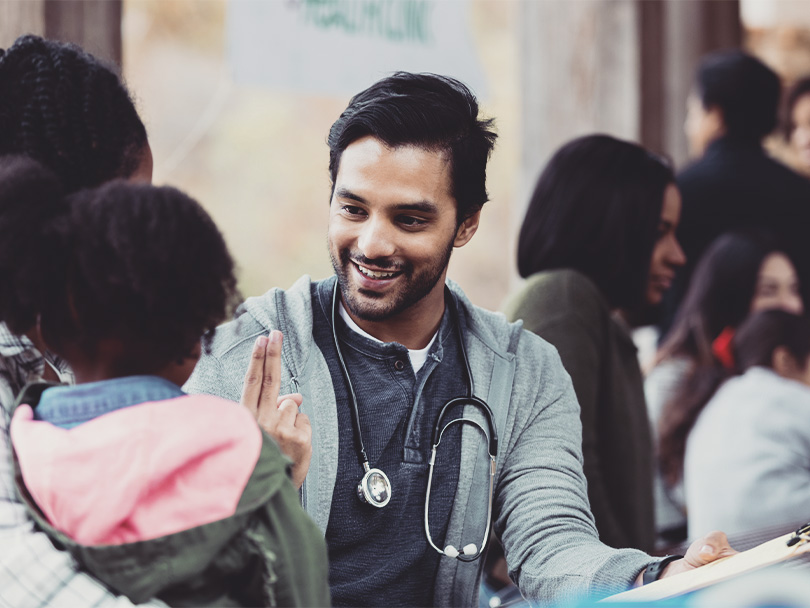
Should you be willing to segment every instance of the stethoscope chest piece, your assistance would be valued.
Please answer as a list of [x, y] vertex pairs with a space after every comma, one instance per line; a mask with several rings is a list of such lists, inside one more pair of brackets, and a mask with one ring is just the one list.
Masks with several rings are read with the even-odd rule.
[[357, 487], [357, 495], [361, 501], [377, 508], [381, 508], [387, 505], [391, 497], [391, 484], [389, 478], [382, 470], [374, 468], [370, 468], [365, 464], [366, 472]]

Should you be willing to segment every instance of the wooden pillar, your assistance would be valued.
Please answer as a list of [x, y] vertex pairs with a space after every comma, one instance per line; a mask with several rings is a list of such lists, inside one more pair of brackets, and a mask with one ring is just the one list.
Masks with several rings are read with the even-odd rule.
[[122, 0], [45, 0], [45, 35], [49, 38], [77, 43], [93, 55], [120, 66], [122, 58], [121, 23], [122, 13]]
[[544, 0], [523, 2], [520, 29], [521, 42], [522, 116], [524, 138], [522, 146], [522, 189], [525, 195], [549, 157], [562, 143], [583, 133], [603, 132], [642, 143], [654, 151], [668, 155], [679, 164], [686, 160], [686, 141], [683, 132], [686, 100], [700, 57], [709, 51], [740, 46], [742, 37], [739, 0]]
[[638, 139], [640, 106], [639, 83], [641, 66], [638, 39], [638, 9], [636, 0], [545, 0], [522, 2], [521, 7], [521, 64], [523, 141], [522, 168], [527, 181], [533, 181], [550, 156], [561, 144], [577, 135], [599, 131], [630, 139]]
[[0, 48], [6, 49], [19, 36], [26, 33], [30, 33], [42, 35], [44, 31], [44, 0], [0, 0]]
[[121, 25], [122, 9], [122, 0], [0, 0], [0, 48], [7, 48], [21, 34], [32, 33], [54, 39], [76, 43], [98, 57], [120, 66], [122, 57]]
[[742, 31], [739, 0], [684, 1], [680, 0], [640, 1], [642, 30], [640, 36], [643, 66], [641, 76], [641, 142], [651, 150], [668, 155], [679, 168], [688, 161], [688, 147], [683, 127], [686, 115], [686, 99], [693, 86], [695, 71], [703, 55], [716, 50], [739, 47], [742, 43]]

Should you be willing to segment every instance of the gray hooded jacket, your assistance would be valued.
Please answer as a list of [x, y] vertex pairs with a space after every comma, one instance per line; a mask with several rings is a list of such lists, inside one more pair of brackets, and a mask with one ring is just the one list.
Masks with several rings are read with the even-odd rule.
[[[509, 324], [502, 315], [473, 306], [456, 284], [447, 283], [458, 299], [467, 330], [465, 342], [477, 397], [483, 398], [493, 410], [499, 438], [494, 505], [495, 530], [503, 543], [510, 574], [526, 597], [544, 603], [561, 601], [585, 595], [607, 595], [629, 588], [642, 569], [655, 560], [641, 551], [612, 549], [600, 543], [589, 507], [582, 463], [579, 409], [570, 379], [555, 349], [536, 335], [522, 330], [520, 322]], [[275, 289], [244, 302], [239, 318], [217, 329], [210, 355], [203, 355], [184, 390], [212, 394], [238, 401], [255, 339], [273, 329], [283, 331], [282, 392], [301, 392], [304, 398], [302, 409], [310, 418], [313, 430], [313, 458], [302, 492], [303, 506], [323, 531], [327, 528], [337, 472], [339, 431], [331, 377], [324, 357], [314, 342], [310, 279], [305, 275], [288, 290]], [[477, 428], [467, 424], [462, 433], [460, 472], [446, 539], [454, 547], [481, 541], [486, 523], [486, 502], [489, 486], [489, 459]], [[444, 557], [438, 571], [434, 591], [436, 606], [476, 606], [482, 560], [470, 563]], [[485, 422], [477, 407], [468, 407], [464, 415]]]

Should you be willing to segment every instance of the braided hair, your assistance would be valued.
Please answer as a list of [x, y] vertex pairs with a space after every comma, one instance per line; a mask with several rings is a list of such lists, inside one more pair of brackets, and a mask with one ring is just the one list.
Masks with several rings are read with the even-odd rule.
[[20, 36], [6, 51], [0, 50], [0, 155], [21, 154], [32, 157], [54, 172], [68, 192], [97, 185], [118, 177], [128, 177], [134, 173], [147, 151], [147, 133], [128, 92], [113, 68], [73, 44], [48, 40], [32, 35]]

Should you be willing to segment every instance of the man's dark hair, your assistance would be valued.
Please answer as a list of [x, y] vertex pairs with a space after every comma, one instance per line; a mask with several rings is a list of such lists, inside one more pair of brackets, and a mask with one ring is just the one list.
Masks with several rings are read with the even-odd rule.
[[398, 72], [377, 82], [352, 98], [348, 106], [332, 126], [328, 138], [330, 153], [329, 169], [333, 190], [342, 153], [352, 143], [366, 136], [373, 136], [390, 147], [413, 145], [427, 150], [446, 153], [451, 166], [452, 194], [457, 204], [457, 217], [460, 222], [477, 212], [489, 198], [486, 189], [486, 165], [496, 139], [493, 119], [478, 119], [479, 110], [476, 98], [464, 84], [452, 78], [433, 74], [418, 74]]
[[566, 268], [575, 269], [589, 277], [606, 297], [610, 306], [636, 312], [642, 308], [649, 279], [650, 261], [658, 230], [665, 188], [674, 181], [673, 172], [667, 163], [635, 144], [604, 135], [592, 135], [573, 140], [556, 152], [539, 178], [520, 231], [518, 247], [518, 271], [524, 278], [543, 270]]
[[133, 173], [142, 159], [147, 143], [146, 131], [136, 111], [129, 94], [113, 69], [75, 45], [27, 35], [19, 38], [6, 51], [0, 50], [0, 155], [21, 154], [32, 157], [54, 172], [68, 191], [94, 186], [118, 177], [127, 177]]
[[37, 254], [24, 258], [7, 247], [0, 249], [0, 269], [9, 269], [3, 292], [15, 294], [1, 300], [0, 317], [16, 333], [30, 325], [29, 312], [34, 311], [41, 314], [40, 328], [47, 343], [59, 354], [66, 345], [76, 346], [90, 355], [101, 339], [118, 338], [127, 346], [133, 365], [146, 361], [153, 369], [189, 354], [200, 338], [228, 317], [239, 300], [232, 258], [216, 225], [198, 203], [175, 188], [140, 185], [119, 180], [60, 199], [53, 176], [29, 158], [0, 158], [0, 225], [4, 231], [33, 231]]
[[722, 112], [724, 124], [728, 135], [740, 139], [760, 141], [774, 129], [777, 123], [781, 87], [779, 78], [776, 73], [758, 59], [739, 50], [717, 52], [708, 55], [702, 60], [697, 72], [696, 81], [696, 91], [704, 108], [717, 108]]

